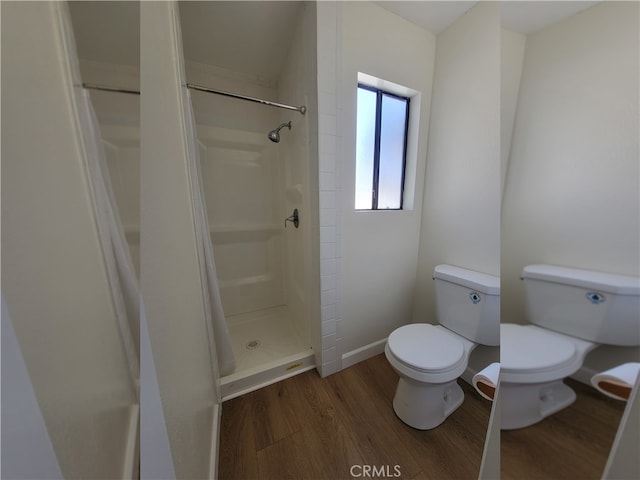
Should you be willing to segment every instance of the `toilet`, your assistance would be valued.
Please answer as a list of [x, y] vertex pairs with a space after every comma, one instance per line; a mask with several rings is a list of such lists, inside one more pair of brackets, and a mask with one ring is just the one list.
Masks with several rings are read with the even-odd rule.
[[479, 344], [494, 346], [499, 345], [500, 278], [494, 276], [449, 265], [437, 265], [433, 271], [436, 293], [436, 312], [439, 325], [424, 323], [408, 324], [397, 329], [389, 335], [385, 348], [386, 358], [400, 377], [393, 401], [393, 407], [396, 414], [403, 422], [416, 429], [427, 430], [438, 426], [461, 405], [464, 399], [463, 392], [456, 380], [466, 369], [471, 351]]
[[523, 428], [534, 424], [572, 404], [577, 397], [572, 389], [563, 383], [563, 379], [577, 372], [582, 366], [586, 355], [599, 345], [640, 346], [640, 278], [548, 265], [530, 265], [523, 269], [527, 319], [532, 324], [522, 325], [503, 323], [500, 327], [501, 359], [500, 375], [501, 405], [501, 429], [505, 430]]

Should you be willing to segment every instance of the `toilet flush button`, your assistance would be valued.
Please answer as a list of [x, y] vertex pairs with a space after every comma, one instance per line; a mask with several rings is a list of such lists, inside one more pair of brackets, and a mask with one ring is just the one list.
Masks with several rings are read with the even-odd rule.
[[600, 304], [604, 302], [605, 302], [606, 298], [603, 294], [596, 292], [587, 292], [585, 295], [588, 300], [593, 304]]

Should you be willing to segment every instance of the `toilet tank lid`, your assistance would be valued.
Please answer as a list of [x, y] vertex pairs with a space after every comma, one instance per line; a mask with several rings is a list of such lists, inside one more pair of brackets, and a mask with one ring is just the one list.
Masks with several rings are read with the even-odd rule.
[[597, 290], [620, 295], [640, 295], [640, 278], [631, 276], [609, 273], [578, 269], [551, 265], [537, 264], [524, 267], [522, 275], [522, 279], [533, 279]]
[[488, 295], [500, 295], [500, 277], [487, 274], [450, 265], [438, 265], [434, 268], [433, 279], [441, 279], [479, 291]]

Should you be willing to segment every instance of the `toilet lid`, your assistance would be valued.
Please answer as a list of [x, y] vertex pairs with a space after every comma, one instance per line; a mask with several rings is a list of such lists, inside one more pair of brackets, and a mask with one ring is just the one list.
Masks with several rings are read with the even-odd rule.
[[500, 332], [500, 358], [501, 368], [508, 372], [524, 371], [533, 373], [557, 369], [573, 361], [577, 354], [575, 345], [571, 342], [552, 333], [536, 327], [513, 324], [502, 324]]
[[442, 329], [430, 324], [410, 324], [399, 328], [392, 332], [388, 339], [388, 348], [398, 360], [415, 369], [428, 372], [447, 370], [456, 365], [463, 359], [464, 349], [462, 343], [453, 336]]

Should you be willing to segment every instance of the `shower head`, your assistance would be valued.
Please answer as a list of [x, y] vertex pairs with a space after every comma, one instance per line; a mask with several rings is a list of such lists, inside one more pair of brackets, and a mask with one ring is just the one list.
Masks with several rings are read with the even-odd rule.
[[280, 136], [279, 131], [284, 127], [288, 127], [290, 131], [291, 129], [291, 121], [290, 121], [280, 125], [280, 126], [273, 130], [268, 133], [268, 137], [272, 142], [277, 143], [280, 141]]

